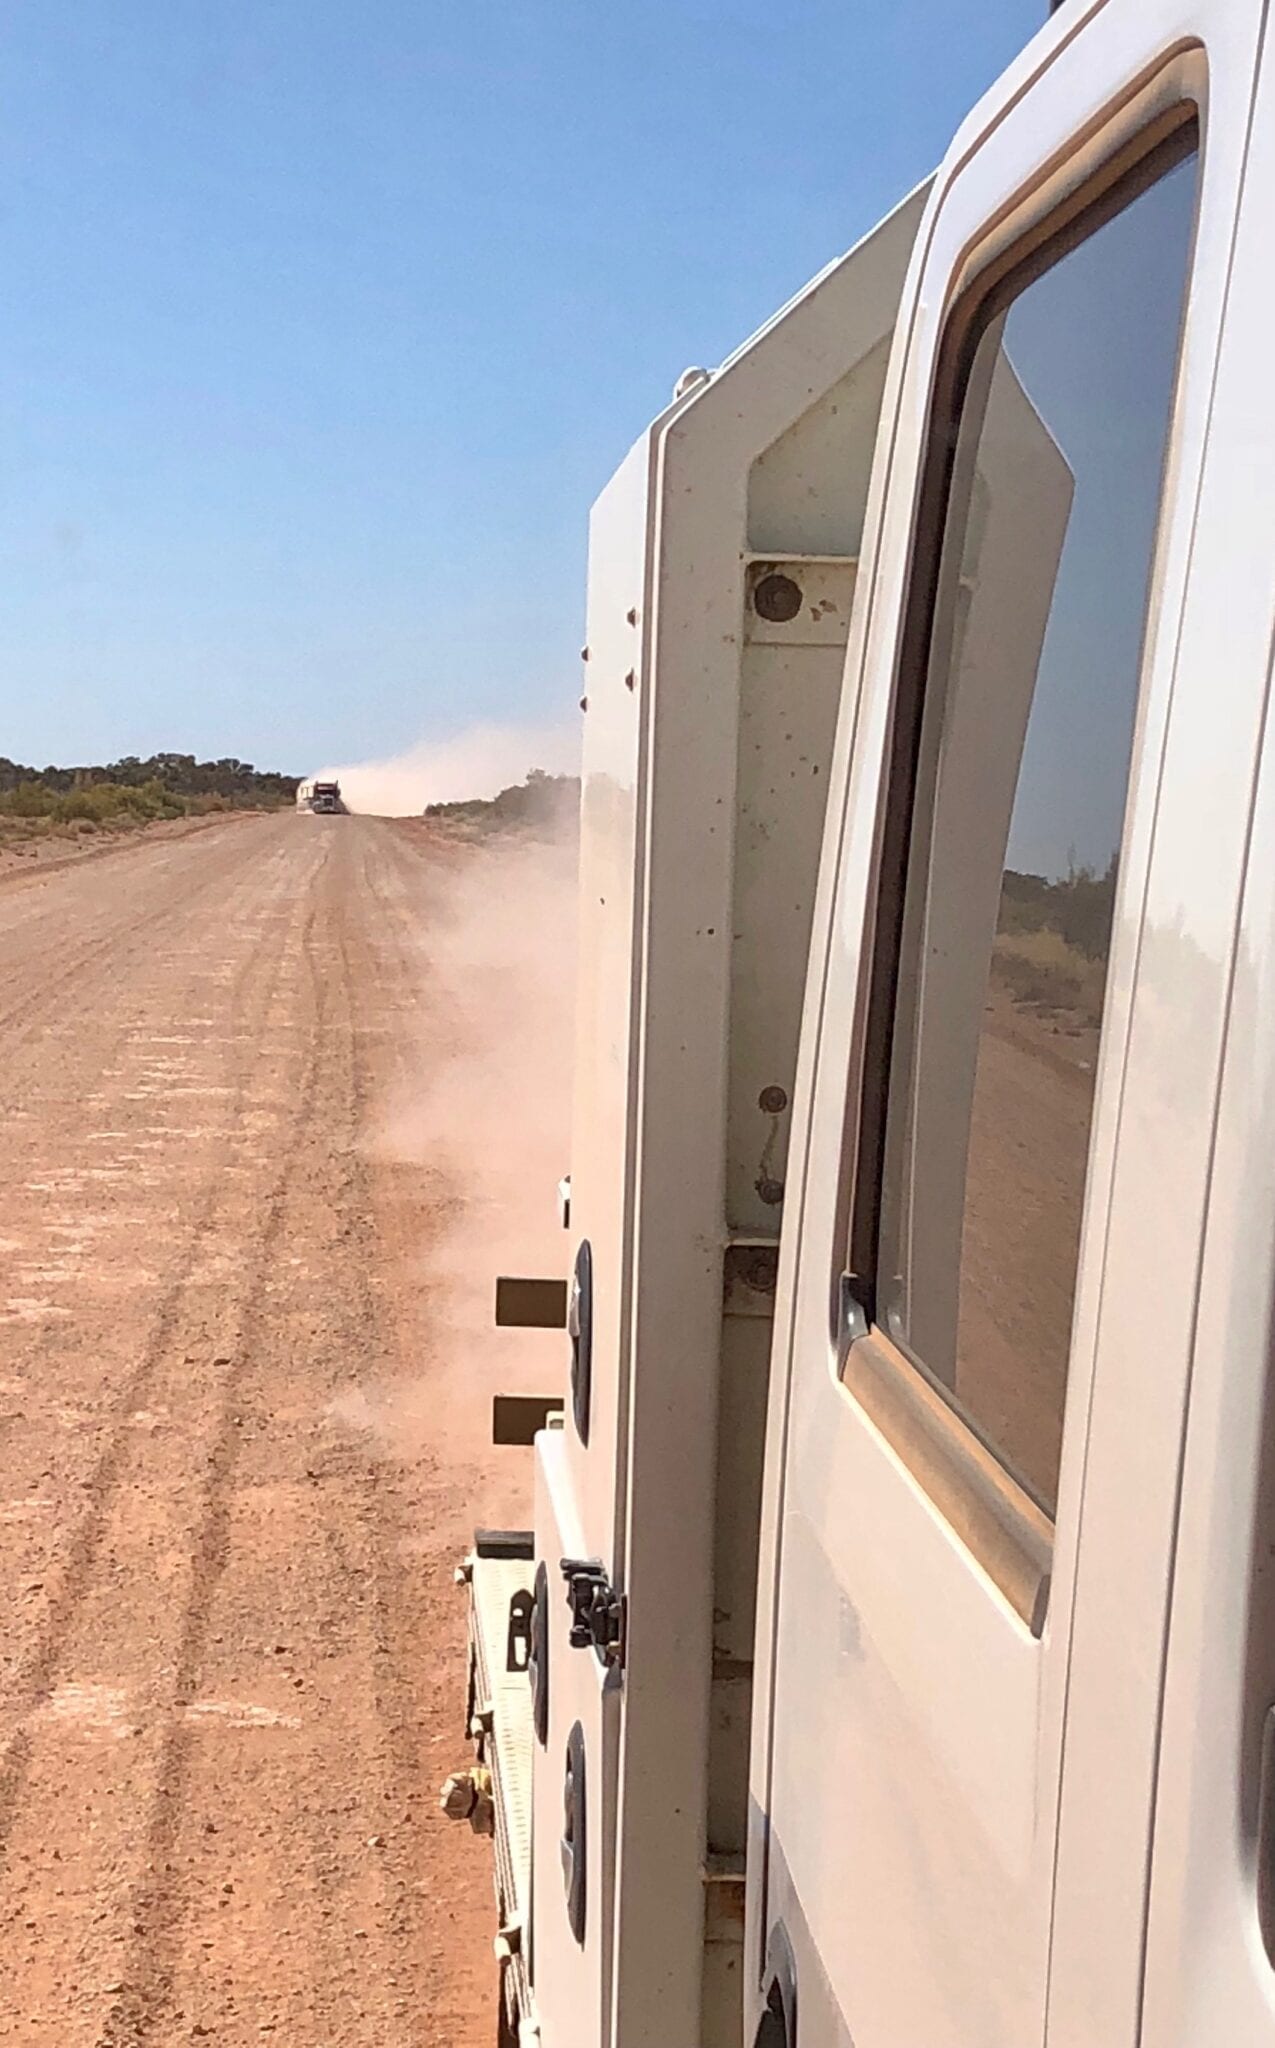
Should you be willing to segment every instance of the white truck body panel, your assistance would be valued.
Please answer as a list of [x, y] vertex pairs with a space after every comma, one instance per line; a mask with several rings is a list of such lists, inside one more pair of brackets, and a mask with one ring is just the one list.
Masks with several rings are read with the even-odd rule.
[[[804, 966], [836, 705], [889, 335], [921, 199], [916, 195], [853, 253], [832, 266], [713, 377], [693, 384], [640, 441], [595, 508], [591, 537], [582, 806], [580, 965], [570, 1227], [592, 1256], [592, 1372], [586, 1442], [568, 1397], [564, 1426], [537, 1439], [537, 1552], [551, 1572], [548, 1743], [536, 1752], [532, 1970], [538, 2021], [549, 2048], [735, 2038], [738, 2033], [755, 1536], [774, 1261]], [[588, 1649], [570, 1649], [560, 1557], [597, 1558], [627, 1603], [623, 1682]], [[561, 1841], [566, 1744], [578, 1722], [588, 1760], [587, 1911], [583, 1943], [566, 1922]]]
[[[1207, 1206], [1198, 1248], [1200, 1271], [1178, 1489], [1161, 1727], [1154, 1771], [1154, 1817], [1141, 2043], [1157, 2048], [1215, 2039], [1231, 2048], [1254, 2048], [1275, 2039], [1275, 1976], [1271, 1962], [1272, 1814], [1260, 1795], [1270, 1788], [1270, 1711], [1275, 1699], [1275, 1616], [1272, 1612], [1272, 1248], [1275, 1244], [1275, 1045], [1275, 843], [1275, 756], [1271, 742], [1269, 663], [1275, 623], [1275, 431], [1269, 347], [1275, 303], [1269, 245], [1275, 206], [1275, 78], [1267, 24], [1200, 492], [1196, 543], [1179, 659], [1178, 749], [1165, 798], [1178, 812], [1160, 878], [1157, 923], [1181, 910], [1180, 956], [1161, 957], [1159, 981], [1185, 967], [1193, 946], [1207, 970], [1212, 1003], [1224, 1011], [1215, 1117], [1211, 1127]], [[1186, 1033], [1176, 1047], [1161, 1040], [1165, 1087], [1181, 1086], [1203, 1048]], [[1197, 857], [1216, 837], [1222, 873]], [[1265, 1947], [1256, 1909], [1261, 1890], [1267, 1891]]]

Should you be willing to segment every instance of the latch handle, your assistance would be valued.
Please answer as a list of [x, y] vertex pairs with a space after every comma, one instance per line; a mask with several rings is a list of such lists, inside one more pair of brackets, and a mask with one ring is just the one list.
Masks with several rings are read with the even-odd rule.
[[569, 1640], [572, 1647], [591, 1648], [608, 1664], [620, 1664], [623, 1658], [625, 1602], [609, 1583], [601, 1560], [563, 1558], [559, 1564], [567, 1584], [567, 1596], [572, 1616]]

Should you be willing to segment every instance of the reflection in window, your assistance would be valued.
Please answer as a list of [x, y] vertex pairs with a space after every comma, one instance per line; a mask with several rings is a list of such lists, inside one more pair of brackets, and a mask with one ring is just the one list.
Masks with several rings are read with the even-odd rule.
[[1195, 190], [1195, 156], [1184, 158], [1000, 304], [981, 324], [969, 361], [955, 441], [917, 752], [888, 1098], [877, 1298], [883, 1324], [1045, 1506], [1054, 1506], [1093, 1097], [1150, 579], [1182, 311]]

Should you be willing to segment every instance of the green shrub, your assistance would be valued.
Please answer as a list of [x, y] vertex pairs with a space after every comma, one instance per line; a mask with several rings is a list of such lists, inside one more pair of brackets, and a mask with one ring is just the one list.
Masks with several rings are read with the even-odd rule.
[[[211, 811], [225, 811], [237, 808], [237, 794], [205, 791], [185, 795], [157, 773], [121, 782], [102, 777], [99, 770], [48, 771], [49, 778], [24, 776], [7, 786], [0, 772], [0, 819], [10, 820], [14, 831], [23, 820], [29, 828], [75, 826], [119, 829]], [[250, 808], [274, 808], [280, 800], [273, 785], [279, 778], [257, 778], [261, 785], [242, 799]], [[68, 787], [72, 771], [78, 779]]]
[[34, 818], [52, 815], [55, 810], [57, 799], [53, 791], [40, 782], [22, 781], [14, 788], [0, 795], [0, 808], [12, 816], [24, 818]]
[[185, 815], [186, 804], [155, 779], [144, 784], [133, 786], [99, 783], [85, 785], [59, 796], [49, 793], [51, 814], [58, 823], [88, 822], [94, 825], [139, 823]]
[[998, 935], [992, 962], [992, 977], [1017, 1003], [1040, 1010], [1069, 1014], [1079, 1022], [1096, 1027], [1101, 1021], [1106, 962], [1089, 957], [1081, 947], [1070, 943], [1057, 931], [1044, 928], [1032, 931]]
[[83, 788], [54, 799], [51, 813], [59, 824], [86, 821], [96, 824], [104, 821], [110, 814], [111, 805], [106, 801], [107, 793], [104, 789]]

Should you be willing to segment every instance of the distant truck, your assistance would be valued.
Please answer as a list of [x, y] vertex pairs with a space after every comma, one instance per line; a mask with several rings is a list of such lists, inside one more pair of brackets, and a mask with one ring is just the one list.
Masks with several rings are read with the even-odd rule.
[[334, 815], [344, 814], [345, 808], [341, 795], [339, 783], [334, 780], [304, 780], [297, 787], [297, 808], [317, 814]]

